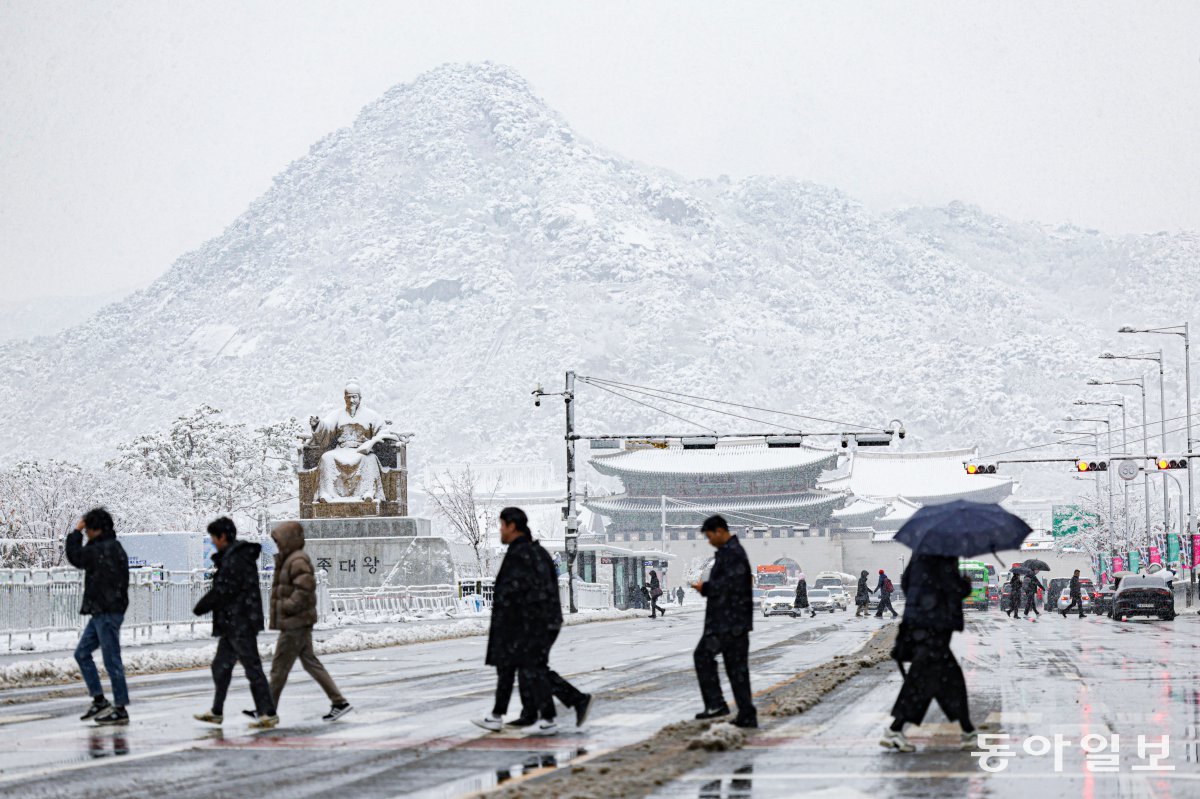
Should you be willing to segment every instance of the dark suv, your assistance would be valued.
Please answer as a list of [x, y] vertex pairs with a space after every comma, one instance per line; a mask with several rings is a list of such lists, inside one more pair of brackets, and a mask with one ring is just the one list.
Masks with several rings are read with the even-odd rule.
[[1166, 621], [1173, 621], [1175, 617], [1174, 595], [1171, 587], [1167, 580], [1157, 576], [1140, 574], [1124, 577], [1112, 600], [1112, 618], [1119, 620], [1134, 616], [1155, 616]]

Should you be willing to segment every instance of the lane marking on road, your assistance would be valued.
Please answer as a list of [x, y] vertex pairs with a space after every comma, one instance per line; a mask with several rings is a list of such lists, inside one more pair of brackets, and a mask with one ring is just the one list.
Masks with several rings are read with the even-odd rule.
[[118, 763], [123, 763], [144, 760], [187, 750], [195, 747], [197, 742], [186, 742], [188, 743], [171, 746], [136, 754], [129, 754], [86, 761], [60, 765], [5, 775], [0, 775], [0, 785], [17, 781], [30, 780]]
[[6, 725], [51, 718], [51, 714], [27, 714], [23, 715], [0, 715], [0, 725]]

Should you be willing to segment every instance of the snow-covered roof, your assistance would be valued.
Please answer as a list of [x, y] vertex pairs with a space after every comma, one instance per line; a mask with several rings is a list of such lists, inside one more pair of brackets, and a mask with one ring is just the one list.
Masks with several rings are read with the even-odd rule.
[[[777, 511], [791, 509], [807, 509], [816, 508], [844, 500], [844, 495], [819, 493], [756, 496], [752, 497], [726, 497], [690, 500], [696, 507], [667, 502], [667, 513], [694, 512], [720, 513], [742, 511]], [[647, 512], [660, 513], [662, 508], [660, 498], [630, 497], [622, 494], [587, 500], [588, 507], [597, 513], [606, 514], [614, 512]]]
[[859, 450], [851, 456], [848, 471], [817, 484], [823, 489], [852, 492], [856, 497], [883, 500], [902, 497], [920, 504], [928, 504], [962, 498], [980, 501], [998, 501], [1012, 494], [1013, 478], [1003, 475], [967, 475], [963, 463], [976, 457], [976, 449], [966, 449], [926, 452], [866, 452]]
[[851, 504], [846, 507], [833, 512], [832, 517], [840, 521], [862, 517], [867, 518], [876, 518], [883, 515], [887, 508], [886, 503], [877, 502], [856, 498]]
[[619, 476], [626, 473], [661, 474], [721, 474], [754, 473], [789, 470], [827, 464], [836, 460], [838, 452], [808, 447], [790, 448], [770, 448], [762, 442], [719, 443], [715, 449], [686, 450], [677, 445], [664, 449], [646, 449], [620, 452], [593, 457], [590, 462], [595, 469], [602, 474]]

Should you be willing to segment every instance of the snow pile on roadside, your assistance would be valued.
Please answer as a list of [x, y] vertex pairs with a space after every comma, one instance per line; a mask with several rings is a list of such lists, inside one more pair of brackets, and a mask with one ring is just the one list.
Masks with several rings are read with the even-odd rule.
[[[487, 634], [489, 622], [487, 618], [473, 618], [415, 627], [386, 628], [372, 633], [349, 628], [341, 630], [325, 640], [313, 642], [317, 654], [330, 654], [467, 637]], [[125, 651], [123, 659], [127, 674], [136, 675], [208, 667], [215, 652], [215, 642], [203, 645], [181, 648], [150, 648]], [[0, 689], [31, 687], [79, 681], [79, 669], [72, 657], [23, 660], [0, 667]], [[564, 618], [564, 625], [621, 619], [644, 615], [641, 610], [584, 610]], [[273, 641], [260, 642], [259, 652], [266, 661], [272, 655]]]
[[688, 742], [687, 747], [690, 751], [700, 749], [712, 752], [733, 750], [742, 748], [746, 739], [745, 733], [740, 729], [729, 723], [716, 723]]

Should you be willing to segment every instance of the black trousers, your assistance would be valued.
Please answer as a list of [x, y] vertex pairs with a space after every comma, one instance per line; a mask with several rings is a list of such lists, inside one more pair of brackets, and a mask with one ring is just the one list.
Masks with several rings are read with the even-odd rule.
[[891, 601], [891, 593], [881, 593], [880, 601], [878, 607], [876, 616], [881, 618], [885, 610], [890, 612], [894, 615], [897, 615]]
[[651, 603], [652, 618], [656, 618], [656, 612], [665, 615], [665, 610], [658, 605], [658, 598], [652, 598]]
[[1084, 617], [1083, 605], [1081, 596], [1074, 595], [1070, 597], [1071, 601], [1069, 605], [1062, 611], [1064, 615], [1069, 612], [1078, 605], [1079, 614], [1080, 618]]
[[[522, 705], [521, 716], [526, 718], [539, 717], [552, 719], [556, 716], [552, 700], [556, 698], [569, 708], [574, 708], [588, 696], [573, 686], [556, 672], [546, 667], [544, 678], [548, 684], [550, 699], [548, 708], [537, 705], [529, 679], [523, 677], [519, 685], [519, 693]], [[503, 716], [508, 712], [514, 681], [517, 677], [519, 669], [514, 666], [497, 667], [497, 686], [493, 713], [498, 716]], [[535, 713], [534, 708], [539, 708]]]
[[1033, 611], [1037, 616], [1041, 613], [1037, 610], [1036, 605], [1037, 600], [1036, 593], [1025, 595], [1025, 602], [1023, 611], [1023, 615], [1027, 616], [1030, 611]]
[[907, 723], [921, 724], [931, 702], [935, 699], [949, 720], [970, 723], [966, 684], [962, 671], [949, 646], [951, 632], [926, 632], [923, 640], [913, 648], [913, 659], [892, 710], [892, 715], [895, 720]]
[[726, 704], [720, 683], [716, 657], [719, 653], [724, 661], [726, 672], [738, 710], [738, 718], [749, 720], [757, 719], [751, 691], [748, 659], [749, 641], [748, 633], [736, 636], [726, 637], [704, 635], [694, 652], [694, 665], [705, 708], [709, 710], [718, 708]]
[[249, 681], [257, 712], [262, 716], [275, 715], [276, 709], [271, 693], [269, 683], [264, 673], [257, 647], [256, 635], [220, 636], [211, 669], [216, 690], [211, 712], [218, 715], [223, 715], [223, 707], [235, 664], [240, 662]]

